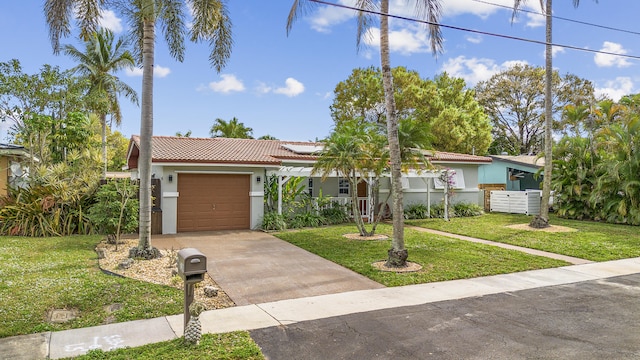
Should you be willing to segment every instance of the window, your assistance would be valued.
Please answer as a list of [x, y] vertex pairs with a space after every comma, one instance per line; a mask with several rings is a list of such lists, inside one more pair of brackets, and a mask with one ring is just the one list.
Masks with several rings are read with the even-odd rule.
[[342, 196], [348, 196], [349, 194], [349, 183], [348, 179], [344, 179], [343, 178], [339, 179], [339, 185], [338, 194]]
[[308, 193], [310, 197], [313, 197], [313, 178], [308, 178]]

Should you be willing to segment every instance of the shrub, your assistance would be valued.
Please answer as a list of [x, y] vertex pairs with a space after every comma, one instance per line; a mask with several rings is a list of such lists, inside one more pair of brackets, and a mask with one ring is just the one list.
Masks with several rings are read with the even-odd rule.
[[[431, 219], [432, 218], [444, 218], [444, 204], [440, 203], [441, 204], [432, 204], [430, 208]], [[455, 216], [455, 215], [451, 206], [450, 205], [448, 210], [449, 214], [449, 218], [451, 218]]]
[[415, 203], [417, 204], [412, 204], [407, 207], [404, 211], [404, 215], [405, 219], [423, 219], [427, 218], [429, 213], [426, 205], [421, 203]]
[[482, 207], [476, 204], [460, 202], [453, 205], [453, 212], [456, 217], [470, 217], [482, 215], [484, 212]]
[[294, 215], [288, 222], [288, 227], [291, 228], [314, 227], [318, 227], [318, 226], [326, 224], [326, 219], [321, 215], [310, 212], [305, 212], [307, 213], [302, 213]]
[[331, 225], [336, 224], [340, 224], [349, 222], [349, 216], [344, 206], [343, 206], [336, 202], [332, 202], [330, 206], [322, 209], [319, 214], [324, 217], [327, 224]]
[[122, 179], [109, 181], [98, 189], [95, 196], [96, 202], [89, 210], [89, 217], [93, 223], [97, 231], [103, 234], [115, 235], [116, 243], [120, 238], [120, 234], [125, 233], [134, 232], [138, 227], [138, 215], [139, 201], [135, 198], [139, 187], [129, 179]]
[[264, 230], [274, 230], [279, 231], [287, 229], [287, 224], [284, 216], [279, 214], [275, 211], [271, 211], [264, 214], [262, 221], [261, 228]]

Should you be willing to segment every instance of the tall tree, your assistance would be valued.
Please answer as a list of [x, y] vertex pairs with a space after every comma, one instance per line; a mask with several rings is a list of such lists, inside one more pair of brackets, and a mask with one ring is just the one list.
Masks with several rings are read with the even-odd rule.
[[[489, 150], [491, 154], [506, 152], [513, 155], [517, 155], [542, 152], [544, 148], [545, 112], [546, 103], [552, 107], [552, 119], [555, 115], [560, 120], [563, 111], [567, 105], [577, 105], [591, 104], [594, 100], [594, 92], [592, 84], [588, 81], [571, 74], [561, 76], [557, 71], [553, 72], [551, 83], [553, 95], [550, 102], [545, 102], [545, 72], [543, 68], [526, 65], [516, 65], [508, 69], [494, 75], [486, 81], [480, 82], [476, 87], [476, 96], [478, 101], [484, 108], [490, 119], [493, 126], [492, 132], [494, 140]], [[560, 127], [558, 122], [554, 122], [556, 127]]]
[[110, 114], [113, 121], [117, 125], [121, 124], [122, 118], [118, 96], [122, 94], [133, 102], [138, 103], [137, 93], [128, 85], [122, 81], [113, 73], [126, 68], [130, 68], [135, 65], [135, 61], [131, 53], [125, 49], [125, 43], [121, 38], [114, 43], [114, 35], [110, 30], [102, 29], [91, 34], [85, 44], [84, 53], [71, 45], [64, 45], [64, 53], [80, 63], [71, 70], [89, 81], [88, 97], [89, 107], [99, 115], [102, 128], [102, 159], [103, 165], [102, 178], [106, 178], [107, 166], [107, 115]]
[[[357, 44], [359, 48], [361, 40], [373, 23], [373, 15], [370, 11], [379, 8], [380, 34], [380, 53], [385, 101], [387, 134], [390, 157], [393, 204], [392, 208], [393, 224], [393, 232], [392, 247], [388, 252], [388, 258], [386, 265], [390, 267], [406, 267], [406, 260], [408, 256], [404, 241], [403, 200], [401, 177], [402, 164], [398, 132], [398, 125], [393, 88], [392, 69], [390, 61], [389, 28], [389, 0], [381, 0], [379, 4], [372, 0], [358, 0], [357, 5], [361, 9], [358, 13]], [[415, 0], [417, 17], [429, 20], [429, 30], [432, 52], [436, 54], [442, 50], [442, 37], [438, 23], [441, 13], [440, 0]], [[289, 14], [287, 24], [287, 33], [291, 30], [292, 25], [296, 18], [305, 12], [301, 3], [310, 4], [309, 0], [295, 0]]]
[[[147, 258], [158, 256], [151, 245], [151, 166], [153, 123], [153, 70], [156, 38], [155, 29], [158, 22], [169, 48], [170, 55], [179, 61], [183, 61], [185, 49], [184, 41], [186, 36], [193, 42], [207, 41], [211, 49], [209, 57], [211, 65], [219, 72], [224, 66], [230, 55], [232, 42], [231, 25], [226, 6], [223, 0], [133, 0], [96, 1], [92, 0], [45, 0], [44, 10], [54, 54], [60, 51], [60, 38], [71, 34], [71, 21], [75, 17], [79, 29], [80, 37], [86, 40], [98, 27], [98, 23], [106, 5], [111, 4], [128, 19], [131, 31], [130, 35], [135, 44], [133, 51], [143, 68], [140, 136], [140, 150], [138, 168], [140, 183], [140, 206], [139, 241], [135, 256]], [[188, 28], [185, 21], [187, 5], [193, 17]]]
[[[397, 117], [400, 125], [406, 120], [417, 121], [430, 135], [424, 138], [423, 148], [432, 148], [442, 151], [485, 154], [491, 142], [491, 125], [488, 117], [475, 98], [475, 90], [467, 88], [463, 79], [450, 77], [446, 72], [436, 76], [433, 80], [421, 78], [417, 72], [408, 70], [403, 67], [396, 67], [392, 69], [393, 86]], [[336, 86], [334, 92], [335, 96], [331, 109], [332, 117], [337, 124], [344, 120], [358, 118], [385, 126], [386, 122], [382, 76], [380, 68], [370, 67], [354, 69], [349, 77]]]
[[[531, 226], [541, 228], [548, 226], [549, 216], [549, 203], [551, 186], [552, 168], [552, 153], [553, 147], [552, 140], [553, 111], [551, 102], [553, 94], [552, 89], [553, 68], [552, 63], [553, 56], [552, 41], [552, 0], [546, 0], [546, 7], [543, 3], [543, 0], [540, 0], [540, 6], [545, 15], [545, 37], [546, 41], [545, 48], [545, 116], [544, 149], [545, 161], [542, 197], [542, 202], [539, 216], [535, 217], [530, 224]], [[514, 0], [514, 17], [519, 8], [527, 2], [527, 0]], [[575, 7], [579, 6], [579, 0], [572, 0]]]
[[252, 139], [253, 129], [246, 126], [235, 117], [233, 117], [230, 121], [226, 121], [222, 119], [218, 118], [215, 121], [210, 130], [211, 137], [239, 138], [248, 139]]

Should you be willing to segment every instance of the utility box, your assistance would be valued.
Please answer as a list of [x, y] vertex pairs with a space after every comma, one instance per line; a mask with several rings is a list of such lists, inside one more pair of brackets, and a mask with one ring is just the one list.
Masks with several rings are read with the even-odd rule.
[[495, 212], [514, 213], [530, 215], [538, 215], [540, 212], [540, 201], [541, 191], [537, 190], [531, 190], [527, 191], [490, 191], [490, 211]]
[[194, 248], [186, 248], [179, 251], [177, 261], [178, 274], [182, 277], [185, 283], [194, 283], [204, 281], [204, 275], [207, 271], [206, 256], [198, 250]]

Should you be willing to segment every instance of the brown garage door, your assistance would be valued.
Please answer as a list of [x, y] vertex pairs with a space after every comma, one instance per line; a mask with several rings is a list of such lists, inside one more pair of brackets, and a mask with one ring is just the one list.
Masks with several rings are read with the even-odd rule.
[[250, 186], [250, 176], [231, 174], [227, 175], [209, 174], [178, 174], [178, 187], [177, 232], [224, 230], [245, 229], [250, 229], [250, 200], [249, 196]]

